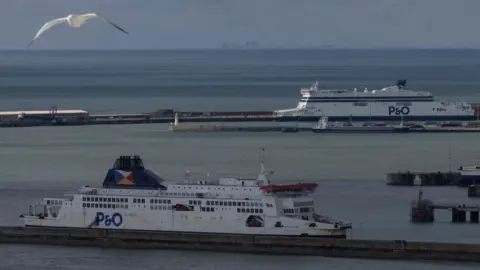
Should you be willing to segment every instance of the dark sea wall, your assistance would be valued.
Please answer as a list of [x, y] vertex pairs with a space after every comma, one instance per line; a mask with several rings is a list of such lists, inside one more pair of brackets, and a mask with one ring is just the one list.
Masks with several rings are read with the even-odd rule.
[[313, 255], [324, 256], [381, 259], [416, 259], [462, 261], [480, 261], [480, 244], [439, 243], [427, 242], [412, 242], [400, 240], [348, 240], [307, 237], [292, 237], [249, 235], [199, 233], [167, 232], [129, 231], [94, 229], [44, 228], [0, 227], [0, 243], [64, 245], [69, 246], [91, 246], [115, 248], [175, 249], [202, 250], [270, 254]]

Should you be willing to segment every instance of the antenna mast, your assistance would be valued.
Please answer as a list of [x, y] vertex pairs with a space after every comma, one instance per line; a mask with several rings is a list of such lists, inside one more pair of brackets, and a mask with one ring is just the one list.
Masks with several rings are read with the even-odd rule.
[[259, 174], [258, 180], [266, 182], [266, 184], [270, 184], [270, 180], [268, 176], [273, 173], [270, 171], [266, 171], [264, 161], [265, 163], [265, 158], [264, 154], [265, 152], [265, 148], [262, 148], [260, 153], [259, 156], [259, 161], [261, 169], [260, 176]]

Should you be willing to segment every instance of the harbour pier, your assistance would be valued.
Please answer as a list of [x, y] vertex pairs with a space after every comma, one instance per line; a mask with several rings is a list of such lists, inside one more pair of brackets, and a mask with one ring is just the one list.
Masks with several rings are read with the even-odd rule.
[[[312, 131], [312, 128], [292, 127], [280, 127], [282, 122], [293, 122], [297, 123], [306, 122], [317, 122], [321, 116], [284, 116], [276, 115], [274, 111], [209, 111], [205, 112], [191, 111], [178, 111], [171, 109], [160, 109], [152, 112], [134, 113], [95, 114], [85, 110], [61, 110], [56, 107], [52, 107], [46, 110], [0, 111], [0, 127], [62, 126], [93, 125], [113, 125], [160, 123], [173, 123], [176, 114], [182, 123], [199, 123], [188, 128], [176, 127], [175, 131], [203, 132], [207, 130], [212, 131], [259, 131], [259, 127], [237, 127], [219, 128], [224, 123], [250, 123], [254, 122], [267, 123], [278, 123], [274, 128], [266, 126], [262, 127], [261, 130], [289, 132]], [[329, 117], [330, 121], [345, 123], [344, 127], [328, 128], [327, 132], [346, 133], [358, 132], [365, 133], [378, 133], [378, 126], [389, 124], [396, 125], [400, 122], [404, 122], [405, 126], [401, 133], [439, 133], [480, 132], [479, 120], [474, 117], [464, 117], [457, 119], [440, 118], [435, 124], [426, 126], [419, 126], [417, 122], [425, 122], [425, 119], [419, 119], [403, 117], [402, 120], [390, 116], [383, 119], [372, 120], [368, 118], [360, 119]], [[363, 127], [352, 128], [347, 125], [354, 122], [368, 124]], [[457, 123], [451, 123], [446, 121], [460, 121]], [[206, 127], [205, 123], [215, 123]]]
[[468, 186], [468, 192], [467, 190], [468, 197], [480, 197], [480, 185], [472, 184]]
[[227, 252], [281, 255], [301, 255], [354, 258], [379, 259], [428, 260], [470, 262], [480, 262], [480, 244], [443, 243], [396, 240], [373, 240], [329, 239], [304, 236], [299, 237], [256, 235], [220, 234], [155, 231], [130, 231], [114, 229], [62, 228], [17, 227], [5, 226], [0, 228], [0, 244], [7, 244], [11, 243], [20, 244], [54, 245], [71, 246], [87, 246], [107, 248], [160, 249], [205, 250]]
[[451, 212], [451, 219], [452, 223], [465, 223], [467, 220], [467, 214], [469, 214], [471, 223], [479, 223], [480, 205], [452, 204], [435, 204], [430, 200], [422, 198], [423, 192], [424, 191], [420, 190], [417, 200], [411, 202], [410, 214], [412, 222], [421, 223], [432, 223], [435, 219], [435, 210], [446, 210]]
[[461, 174], [458, 172], [454, 172], [450, 171], [446, 172], [421, 172], [401, 171], [396, 172], [390, 172], [386, 174], [386, 184], [396, 186], [413, 186], [417, 185], [424, 186], [467, 186], [471, 184], [471, 182], [461, 178]]

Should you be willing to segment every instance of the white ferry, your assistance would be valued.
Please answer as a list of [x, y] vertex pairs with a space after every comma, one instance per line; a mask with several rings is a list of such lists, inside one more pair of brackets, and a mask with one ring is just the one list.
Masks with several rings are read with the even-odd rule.
[[398, 121], [402, 118], [407, 121], [426, 121], [475, 120], [477, 113], [470, 104], [463, 102], [458, 103], [445, 101], [437, 101], [430, 92], [419, 92], [405, 89], [406, 85], [406, 80], [398, 80], [396, 84], [379, 90], [375, 90], [369, 91], [366, 87], [363, 91], [351, 90], [324, 90], [318, 88], [318, 82], [309, 88], [300, 90], [302, 96], [296, 108], [292, 109], [280, 110], [274, 112], [275, 116], [280, 117], [284, 117], [311, 118], [315, 121], [319, 117], [325, 116], [334, 121]]
[[460, 179], [461, 185], [468, 185], [475, 184], [480, 181], [480, 166], [478, 165], [468, 165], [466, 166], [461, 166], [458, 170], [460, 173]]
[[28, 213], [20, 216], [23, 220], [26, 227], [100, 228], [118, 230], [142, 230], [217, 233], [230, 234], [269, 235], [345, 238], [352, 225], [347, 222], [334, 220], [316, 213], [312, 196], [318, 184], [309, 183], [274, 185], [269, 178], [272, 172], [265, 171], [262, 160], [262, 170], [257, 179], [226, 177], [214, 181], [204, 180], [192, 181], [191, 178], [181, 183], [165, 185], [162, 178], [144, 167], [142, 160], [137, 156], [122, 156], [116, 160], [112, 169], [109, 169], [102, 186], [97, 188], [85, 186], [75, 193], [67, 194], [65, 198], [45, 198], [30, 206]]

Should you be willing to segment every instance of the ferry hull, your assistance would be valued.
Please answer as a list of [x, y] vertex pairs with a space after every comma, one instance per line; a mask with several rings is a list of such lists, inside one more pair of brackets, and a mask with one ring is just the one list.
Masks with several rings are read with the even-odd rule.
[[[440, 121], [474, 121], [480, 119], [478, 116], [470, 115], [447, 116], [441, 115], [435, 116], [404, 116], [403, 121], [421, 122], [426, 121], [433, 121], [431, 122]], [[403, 118], [396, 116], [329, 116], [329, 121], [336, 122], [346, 122], [350, 121], [357, 122], [380, 121], [393, 121], [400, 122]], [[275, 118], [275, 121], [282, 122], [292, 122], [296, 121], [309, 122], [315, 122], [319, 120], [322, 116], [280, 116]]]
[[[285, 236], [292, 237], [298, 237], [300, 238], [305, 237], [311, 238], [332, 239], [347, 239], [347, 233], [341, 234], [324, 235], [308, 234], [293, 235], [275, 234], [258, 234], [236, 233], [217, 233], [209, 232], [183, 231], [170, 231], [158, 230], [152, 231], [154, 230], [133, 230], [123, 229], [121, 230], [123, 233], [134, 232], [142, 232], [159, 233], [184, 234], [207, 235], [212, 235], [235, 236], [262, 236], [285, 237]], [[62, 230], [69, 229], [73, 230], [78, 229], [87, 229], [83, 227], [67, 227], [47, 226], [29, 225], [25, 225], [24, 228], [32, 228], [39, 229], [43, 228], [51, 230], [52, 229], [57, 229]], [[115, 230], [114, 228], [109, 230]]]

